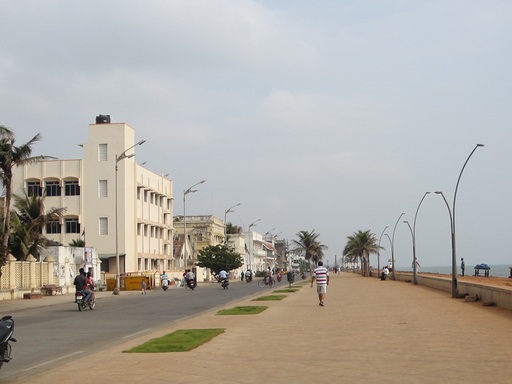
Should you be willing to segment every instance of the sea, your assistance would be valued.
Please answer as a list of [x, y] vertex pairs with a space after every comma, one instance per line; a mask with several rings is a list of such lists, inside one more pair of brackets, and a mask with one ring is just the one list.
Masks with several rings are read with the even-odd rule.
[[[488, 264], [490, 268], [489, 275], [493, 277], [509, 277], [511, 273], [510, 269], [512, 266], [512, 264], [498, 265]], [[418, 268], [418, 272], [430, 273], [449, 274], [451, 275], [452, 269], [451, 265], [449, 266], [421, 266]], [[466, 264], [465, 274], [470, 276], [474, 275], [474, 267], [476, 266]], [[412, 271], [412, 267], [401, 267], [397, 265], [396, 269], [402, 271]], [[460, 265], [457, 265], [457, 273], [460, 274]]]

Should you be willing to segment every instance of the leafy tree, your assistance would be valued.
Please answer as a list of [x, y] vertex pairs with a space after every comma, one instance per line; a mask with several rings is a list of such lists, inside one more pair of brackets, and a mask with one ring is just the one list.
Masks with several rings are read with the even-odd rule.
[[0, 175], [4, 189], [4, 200], [2, 224], [2, 240], [0, 246], [0, 265], [4, 265], [9, 252], [9, 241], [11, 225], [10, 226], [11, 213], [12, 185], [13, 169], [17, 166], [27, 163], [49, 158], [48, 156], [43, 156], [31, 157], [32, 151], [32, 146], [42, 138], [39, 133], [26, 143], [20, 146], [15, 146], [15, 136], [13, 131], [0, 124]]
[[217, 245], [211, 245], [204, 248], [199, 251], [196, 264], [198, 267], [209, 268], [213, 275], [218, 275], [219, 272], [224, 269], [228, 272], [231, 270], [237, 269], [243, 265], [243, 258], [239, 253], [235, 252], [234, 248], [224, 243]]
[[360, 259], [361, 263], [361, 274], [364, 276], [369, 276], [369, 255], [378, 253], [379, 249], [382, 249], [382, 247], [379, 248], [378, 241], [375, 235], [368, 230], [366, 231], [359, 230], [352, 235], [347, 237], [347, 243], [342, 254], [349, 259], [354, 260]]
[[68, 245], [72, 247], [85, 247], [85, 241], [82, 239], [73, 239]]
[[25, 260], [29, 254], [36, 256], [44, 246], [48, 244], [50, 240], [43, 236], [43, 230], [50, 220], [61, 217], [65, 211], [65, 208], [52, 208], [45, 212], [44, 197], [35, 196], [28, 196], [25, 191], [23, 196], [13, 195], [15, 209], [11, 214], [11, 218], [12, 224], [10, 242], [11, 253], [19, 260]]
[[241, 234], [242, 232], [242, 228], [239, 226], [234, 225], [230, 222], [229, 221], [226, 225], [226, 234]]
[[292, 244], [296, 245], [298, 247], [293, 251], [298, 251], [302, 253], [308, 262], [313, 261], [317, 265], [318, 261], [322, 260], [324, 255], [324, 251], [329, 248], [318, 240], [319, 235], [313, 230], [310, 232], [302, 230], [296, 234], [299, 240], [292, 240]]

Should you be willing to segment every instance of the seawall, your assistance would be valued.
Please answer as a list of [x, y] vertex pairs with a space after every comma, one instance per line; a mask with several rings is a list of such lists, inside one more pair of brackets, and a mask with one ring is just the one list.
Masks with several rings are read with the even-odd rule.
[[[459, 295], [466, 295], [477, 296], [480, 302], [491, 303], [497, 306], [505, 309], [512, 310], [512, 279], [510, 279], [510, 286], [506, 285], [502, 282], [503, 287], [500, 287], [499, 284], [492, 285], [493, 277], [480, 279], [476, 282], [467, 281], [463, 281], [459, 278], [457, 283]], [[451, 294], [452, 290], [452, 282], [451, 275], [432, 275], [418, 274], [417, 279], [418, 285], [429, 287], [438, 290], [446, 292]], [[413, 277], [412, 273], [396, 271], [395, 276], [396, 281], [412, 284]], [[377, 271], [371, 271], [371, 277], [378, 278]], [[506, 278], [500, 278], [501, 281], [506, 281]]]

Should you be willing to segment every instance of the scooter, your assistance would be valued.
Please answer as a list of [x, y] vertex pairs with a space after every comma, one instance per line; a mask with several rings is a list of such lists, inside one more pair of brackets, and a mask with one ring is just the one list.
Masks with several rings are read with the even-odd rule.
[[87, 295], [86, 292], [82, 291], [78, 291], [76, 294], [76, 302], [78, 305], [78, 310], [81, 311], [85, 310], [88, 306], [92, 311], [95, 307], [95, 299], [94, 299], [87, 301], [85, 299]]
[[195, 279], [187, 279], [186, 283], [186, 287], [192, 290], [194, 290], [195, 289], [197, 284]]
[[1, 318], [0, 323], [0, 367], [5, 363], [11, 361], [11, 347], [10, 342], [16, 342], [17, 340], [13, 337], [14, 327], [14, 321], [10, 315]]
[[222, 279], [221, 284], [221, 285], [223, 288], [224, 289], [228, 289], [229, 284], [229, 280], [226, 278], [224, 279]]
[[164, 291], [167, 291], [168, 287], [168, 280], [163, 280], [162, 283], [162, 287]]

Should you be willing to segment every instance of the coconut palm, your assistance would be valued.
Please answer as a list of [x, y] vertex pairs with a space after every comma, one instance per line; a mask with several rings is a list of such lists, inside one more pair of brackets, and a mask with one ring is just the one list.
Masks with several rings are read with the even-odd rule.
[[369, 255], [378, 253], [379, 249], [383, 249], [378, 244], [375, 234], [371, 233], [370, 230], [365, 231], [359, 230], [352, 235], [347, 237], [347, 243], [342, 254], [350, 260], [354, 261], [359, 259], [361, 263], [361, 273], [364, 277], [369, 275]]
[[298, 251], [303, 254], [305, 258], [308, 262], [313, 261], [316, 265], [319, 261], [323, 259], [324, 254], [324, 250], [328, 250], [328, 247], [318, 241], [319, 234], [315, 233], [314, 230], [310, 232], [302, 230], [296, 234], [299, 240], [292, 240], [292, 244], [296, 245], [298, 247], [293, 251]]
[[43, 234], [43, 230], [50, 221], [61, 217], [66, 209], [64, 208], [51, 208], [45, 212], [44, 197], [35, 196], [28, 196], [25, 191], [23, 196], [13, 195], [15, 210], [11, 213], [12, 229], [11, 227], [12, 234], [10, 242], [11, 253], [19, 260], [25, 260], [29, 254], [35, 256], [40, 252], [41, 248], [47, 245], [49, 241]]
[[2, 224], [2, 241], [0, 247], [0, 265], [4, 265], [9, 251], [8, 244], [9, 246], [11, 212], [12, 184], [13, 170], [15, 167], [26, 163], [33, 162], [52, 157], [44, 156], [31, 157], [32, 151], [32, 146], [42, 138], [39, 133], [26, 143], [20, 146], [15, 146], [15, 136], [13, 131], [0, 124], [0, 175], [4, 189], [4, 200]]

